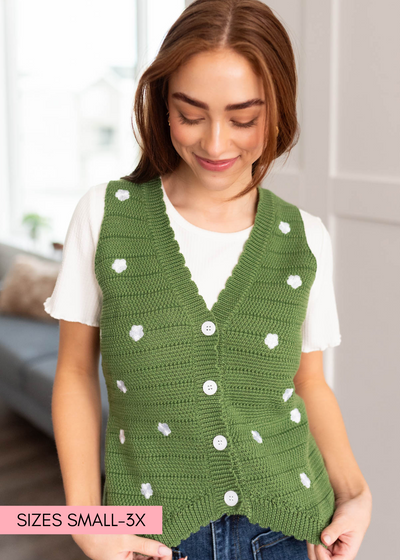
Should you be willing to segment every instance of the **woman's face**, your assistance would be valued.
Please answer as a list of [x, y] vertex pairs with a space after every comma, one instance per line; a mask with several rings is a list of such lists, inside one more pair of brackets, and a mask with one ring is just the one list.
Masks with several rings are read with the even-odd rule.
[[[251, 166], [262, 154], [266, 114], [265, 99], [261, 80], [255, 73], [247, 60], [233, 50], [224, 50], [197, 54], [171, 76], [169, 83], [168, 100], [171, 140], [176, 150], [182, 158], [181, 167], [186, 174], [191, 172], [202, 184], [211, 188], [225, 187], [236, 182], [244, 184], [251, 180]], [[198, 157], [213, 161], [234, 159], [233, 165], [216, 168], [201, 162]], [[243, 107], [230, 107], [238, 104], [248, 105]]]

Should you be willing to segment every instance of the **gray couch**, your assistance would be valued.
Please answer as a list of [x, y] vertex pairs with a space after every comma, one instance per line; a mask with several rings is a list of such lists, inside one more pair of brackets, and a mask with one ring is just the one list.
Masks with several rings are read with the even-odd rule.
[[[59, 339], [59, 322], [51, 324], [41, 320], [18, 316], [8, 315], [0, 313], [0, 397], [11, 408], [49, 436], [54, 438], [51, 411], [52, 390], [56, 371]], [[101, 464], [101, 471], [104, 476], [104, 453], [105, 433], [109, 409], [107, 390], [101, 367], [102, 360], [100, 355], [99, 373], [102, 403]], [[0, 290], [2, 281], [16, 253], [33, 254], [8, 245], [0, 243]]]

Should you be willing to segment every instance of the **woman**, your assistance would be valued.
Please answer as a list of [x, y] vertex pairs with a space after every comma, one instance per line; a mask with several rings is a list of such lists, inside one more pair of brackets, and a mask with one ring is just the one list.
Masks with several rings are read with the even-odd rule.
[[[139, 80], [134, 107], [143, 149], [140, 161], [132, 175], [91, 188], [79, 203], [73, 217], [64, 250], [63, 265], [53, 296], [44, 303], [47, 311], [60, 320], [60, 347], [53, 399], [54, 428], [68, 505], [163, 505], [163, 535], [73, 535], [75, 541], [92, 560], [159, 558], [217, 559], [289, 558], [301, 560], [354, 559], [370, 521], [372, 500], [369, 488], [352, 454], [336, 399], [324, 379], [321, 350], [340, 343], [331, 274], [331, 246], [328, 232], [319, 218], [301, 210], [260, 185], [275, 158], [291, 150], [297, 139], [295, 60], [288, 35], [270, 9], [258, 0], [198, 0], [188, 7], [169, 31], [156, 58]], [[97, 374], [100, 349], [110, 405], [106, 442], [106, 481], [101, 501], [99, 464], [100, 396]]]

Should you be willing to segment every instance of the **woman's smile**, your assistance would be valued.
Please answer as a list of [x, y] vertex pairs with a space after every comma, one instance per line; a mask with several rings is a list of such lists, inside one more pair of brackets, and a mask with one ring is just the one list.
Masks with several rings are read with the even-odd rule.
[[215, 171], [223, 171], [232, 167], [238, 158], [238, 157], [226, 160], [212, 160], [206, 159], [201, 157], [196, 154], [194, 154], [197, 160], [203, 168], [208, 170]]

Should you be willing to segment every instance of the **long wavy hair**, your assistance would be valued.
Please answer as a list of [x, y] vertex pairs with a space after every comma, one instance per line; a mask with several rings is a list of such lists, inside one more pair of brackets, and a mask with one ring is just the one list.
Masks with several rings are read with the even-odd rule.
[[266, 119], [262, 154], [252, 165], [252, 179], [245, 189], [229, 200], [240, 198], [259, 185], [268, 172], [275, 159], [286, 152], [288, 157], [292, 148], [297, 144], [300, 129], [297, 119], [296, 105], [297, 95], [297, 76], [294, 54], [289, 36], [282, 24], [267, 5], [258, 0], [195, 0], [181, 14], [168, 31], [155, 59], [140, 77], [135, 95], [133, 110], [139, 134], [138, 138], [131, 118], [133, 132], [140, 149], [140, 160], [132, 174], [120, 178], [135, 183], [144, 183], [160, 175], [172, 173], [178, 166], [181, 159], [171, 141], [167, 115], [168, 82], [171, 75], [197, 53], [222, 49], [231, 49], [246, 58], [262, 81], [266, 100]]

